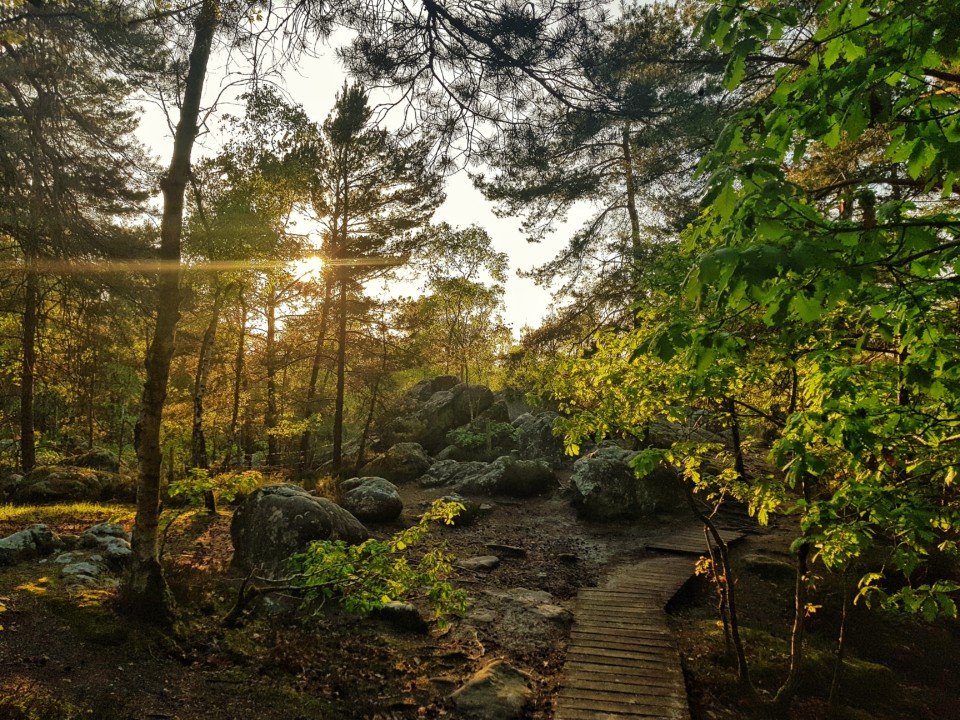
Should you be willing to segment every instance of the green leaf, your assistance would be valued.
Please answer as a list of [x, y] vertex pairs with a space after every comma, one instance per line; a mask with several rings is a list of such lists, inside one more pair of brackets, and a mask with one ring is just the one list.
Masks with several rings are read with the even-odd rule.
[[812, 322], [820, 318], [822, 311], [821, 299], [815, 296], [806, 294], [799, 292], [791, 298], [790, 307], [803, 322]]

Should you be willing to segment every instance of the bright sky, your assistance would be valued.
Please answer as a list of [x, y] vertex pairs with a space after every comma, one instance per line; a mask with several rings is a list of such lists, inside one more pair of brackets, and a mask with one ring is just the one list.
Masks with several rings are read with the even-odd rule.
[[[437, 222], [445, 221], [456, 227], [477, 224], [488, 231], [497, 250], [507, 253], [511, 264], [510, 278], [506, 285], [506, 321], [513, 328], [515, 337], [525, 325], [537, 327], [543, 318], [551, 299], [549, 291], [535, 285], [534, 281], [516, 276], [517, 269], [527, 269], [553, 258], [568, 235], [562, 227], [553, 237], [541, 244], [526, 243], [520, 231], [520, 218], [496, 218], [492, 206], [473, 186], [465, 171], [461, 171], [448, 179], [446, 186], [447, 199], [433, 218]], [[332, 108], [336, 92], [342, 87], [345, 74], [333, 50], [338, 38], [335, 34], [330, 45], [320, 57], [306, 58], [295, 67], [286, 70], [282, 85], [292, 100], [303, 105], [309, 116], [316, 121], [322, 121]], [[166, 164], [172, 147], [172, 135], [160, 109], [147, 104], [139, 134], [142, 141]], [[199, 137], [194, 158], [216, 154], [222, 141], [217, 134], [218, 118], [226, 112], [238, 115], [243, 111], [234, 99], [243, 91], [242, 87], [228, 88], [221, 99], [217, 112], [210, 117], [210, 132]], [[204, 102], [209, 104], [225, 84], [226, 72], [223, 59], [211, 59], [211, 74], [204, 92]], [[402, 288], [402, 294], [415, 295], [416, 287]]]

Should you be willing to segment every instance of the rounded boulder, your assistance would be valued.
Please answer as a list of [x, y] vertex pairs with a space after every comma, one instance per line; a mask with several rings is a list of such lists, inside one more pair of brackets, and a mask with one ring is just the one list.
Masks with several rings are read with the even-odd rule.
[[395, 485], [382, 477], [363, 477], [346, 480], [340, 486], [342, 497], [340, 505], [361, 521], [378, 522], [388, 522], [398, 518], [404, 506]]
[[287, 484], [261, 486], [246, 499], [234, 514], [231, 525], [231, 536], [234, 547], [234, 564], [244, 570], [258, 572], [268, 577], [278, 577], [286, 574], [288, 557], [303, 550], [312, 542], [322, 540], [341, 540], [350, 544], [359, 544], [370, 537], [369, 532], [356, 517], [332, 501], [314, 496], [300, 487]]

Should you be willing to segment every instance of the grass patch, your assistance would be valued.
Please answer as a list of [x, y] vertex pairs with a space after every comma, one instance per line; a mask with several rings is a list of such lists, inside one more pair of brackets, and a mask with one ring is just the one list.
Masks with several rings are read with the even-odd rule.
[[108, 591], [82, 590], [78, 593], [65, 596], [47, 596], [44, 603], [54, 615], [66, 623], [77, 635], [81, 641], [104, 646], [119, 646], [130, 640], [128, 630], [112, 610], [104, 605], [105, 601], [113, 595]]
[[55, 718], [62, 720], [70, 720], [92, 717], [90, 712], [70, 703], [57, 699], [42, 689], [31, 683], [24, 682], [11, 687], [7, 686], [0, 688], [0, 720], [48, 720]]
[[28, 525], [39, 523], [55, 525], [80, 521], [109, 522], [122, 522], [132, 520], [134, 515], [133, 506], [86, 502], [80, 502], [61, 503], [46, 505], [20, 505], [6, 504], [0, 505], [0, 524], [6, 523]]

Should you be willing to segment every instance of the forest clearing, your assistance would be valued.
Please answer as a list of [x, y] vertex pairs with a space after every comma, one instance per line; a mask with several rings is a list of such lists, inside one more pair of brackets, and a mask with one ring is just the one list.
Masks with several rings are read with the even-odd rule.
[[960, 1], [830, 0], [532, 0], [350, 0], [0, 0], [0, 720], [56, 718], [602, 718], [960, 719], [960, 495], [960, 216]]

